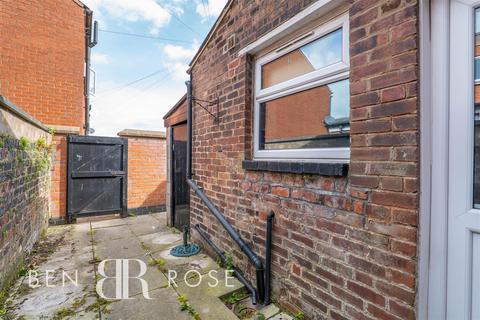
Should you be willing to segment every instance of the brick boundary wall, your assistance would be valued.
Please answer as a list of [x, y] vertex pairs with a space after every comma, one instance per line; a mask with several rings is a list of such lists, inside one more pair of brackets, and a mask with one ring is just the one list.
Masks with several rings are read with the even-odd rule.
[[[273, 280], [274, 298], [284, 307], [295, 312], [302, 309], [308, 319], [414, 319], [416, 295], [418, 197], [419, 176], [418, 123], [418, 3], [414, 0], [354, 0], [349, 5], [350, 26], [351, 156], [348, 175], [341, 177], [261, 171], [247, 171], [242, 168], [242, 160], [251, 160], [253, 58], [246, 56], [237, 57], [238, 51], [259, 37], [293, 16], [314, 1], [289, 0], [277, 1], [252, 1], [242, 0], [233, 2], [203, 51], [191, 69], [194, 97], [204, 100], [220, 99], [219, 124], [215, 123], [210, 115], [199, 107], [194, 107], [193, 138], [193, 177], [211, 199], [260, 256], [264, 256], [265, 220], [269, 209], [276, 212], [273, 235]], [[199, 223], [217, 245], [233, 254], [235, 262], [253, 280], [254, 271], [244, 256], [198, 198], [191, 193], [191, 225]], [[224, 53], [224, 44], [235, 33], [235, 47]], [[196, 240], [200, 241], [199, 235], [193, 234]]]
[[48, 225], [49, 203], [51, 155], [49, 145], [52, 139], [46, 127], [4, 98], [0, 95], [0, 292], [14, 278], [22, 264], [25, 257], [32, 249], [34, 245]]
[[165, 211], [166, 197], [166, 178], [167, 174], [166, 169], [166, 138], [164, 132], [156, 131], [126, 129], [118, 133], [118, 136], [123, 137], [128, 139], [128, 212], [131, 214], [142, 214]]

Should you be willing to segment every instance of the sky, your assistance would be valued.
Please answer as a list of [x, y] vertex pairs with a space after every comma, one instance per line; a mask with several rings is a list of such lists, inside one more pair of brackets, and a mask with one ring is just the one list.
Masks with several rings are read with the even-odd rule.
[[[96, 75], [95, 93], [91, 100], [91, 126], [95, 131], [94, 135], [103, 136], [116, 136], [118, 132], [124, 129], [164, 130], [163, 116], [186, 92], [185, 82], [188, 77], [186, 71], [191, 60], [224, 6], [228, 0], [82, 0], [94, 13], [94, 19], [99, 22], [98, 44], [91, 51], [91, 66]], [[111, 32], [110, 31], [140, 35], [146, 37], [134, 37]]]

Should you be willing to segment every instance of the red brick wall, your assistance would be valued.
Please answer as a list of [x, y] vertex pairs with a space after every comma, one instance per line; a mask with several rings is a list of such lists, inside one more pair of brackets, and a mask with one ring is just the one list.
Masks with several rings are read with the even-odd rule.
[[[351, 102], [351, 157], [348, 177], [337, 178], [314, 175], [285, 174], [264, 172], [248, 172], [242, 169], [242, 161], [251, 156], [252, 94], [252, 59], [244, 56], [237, 58], [238, 50], [300, 11], [313, 1], [243, 1], [235, 1], [211, 40], [192, 69], [194, 96], [207, 101], [218, 95], [221, 100], [218, 125], [202, 108], [194, 107], [193, 171], [194, 178], [254, 249], [262, 256], [266, 213], [273, 209], [276, 214], [273, 236], [274, 297], [285, 307], [294, 310], [303, 310], [310, 319], [415, 319], [418, 200], [418, 118], [417, 83], [418, 3], [413, 0], [353, 0], [350, 8]], [[233, 253], [237, 264], [251, 276], [252, 272], [244, 256], [196, 196], [191, 194], [192, 225], [200, 223], [218, 246]], [[237, 44], [230, 52], [222, 53], [222, 47], [228, 37], [234, 32]]]
[[136, 137], [121, 135], [128, 138], [128, 209], [135, 209], [149, 207], [164, 206], [166, 202], [166, 142], [165, 138], [158, 138]]
[[47, 125], [65, 125], [83, 127], [85, 110], [84, 105], [85, 19], [83, 8], [72, 0], [38, 0], [34, 1], [18, 0], [1, 0], [0, 5], [0, 67], [0, 93]]

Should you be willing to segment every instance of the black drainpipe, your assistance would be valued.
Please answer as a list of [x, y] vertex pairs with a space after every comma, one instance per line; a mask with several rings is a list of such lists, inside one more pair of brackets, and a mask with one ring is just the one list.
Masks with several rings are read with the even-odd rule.
[[[271, 254], [271, 236], [273, 213], [270, 213], [267, 223], [266, 254], [266, 262], [269, 274], [265, 275], [265, 271], [261, 260], [245, 242], [240, 235], [232, 226], [210, 200], [199, 186], [195, 182], [192, 178], [192, 141], [193, 105], [192, 82], [192, 75], [190, 72], [190, 80], [186, 82], [187, 88], [187, 167], [186, 178], [189, 185], [192, 189], [203, 202], [227, 232], [249, 259], [256, 269], [256, 279], [257, 281], [256, 296], [252, 296], [252, 302], [256, 302], [257, 299], [261, 303], [270, 299], [270, 278]], [[202, 233], [199, 234], [203, 237]], [[267, 286], [264, 285], [268, 282]]]
[[265, 263], [265, 295], [264, 304], [266, 305], [270, 304], [271, 300], [271, 260], [272, 236], [273, 220], [275, 215], [271, 210], [267, 217], [266, 243], [265, 246], [266, 250]]
[[192, 75], [190, 72], [190, 80], [186, 82], [187, 90], [187, 164], [186, 162], [187, 168], [186, 177], [187, 181], [191, 180], [192, 178], [192, 135], [193, 137], [192, 126], [193, 99], [192, 90]]
[[[85, 7], [85, 45], [86, 49], [85, 68], [84, 96], [85, 98], [85, 135], [90, 135], [90, 108], [91, 110], [89, 93], [90, 85], [90, 64], [91, 48], [97, 44], [98, 36], [98, 25], [97, 21], [93, 22], [93, 13], [90, 9]], [[92, 30], [93, 32], [93, 42], [92, 39]]]

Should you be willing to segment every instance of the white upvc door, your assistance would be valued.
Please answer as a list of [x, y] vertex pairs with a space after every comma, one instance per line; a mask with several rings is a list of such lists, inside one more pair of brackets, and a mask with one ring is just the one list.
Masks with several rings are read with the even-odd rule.
[[[474, 196], [474, 180], [478, 181], [480, 177], [475, 176], [475, 144], [475, 114], [474, 74], [475, 38], [476, 25], [475, 16], [475, 10], [480, 1], [458, 0], [451, 0], [450, 5], [450, 35], [449, 66], [448, 129], [448, 182], [447, 239], [447, 274], [446, 297], [446, 319], [480, 319], [480, 211], [474, 202], [478, 202], [478, 196]], [[432, 106], [432, 112], [435, 112], [435, 106]], [[435, 215], [432, 211], [432, 220]]]

